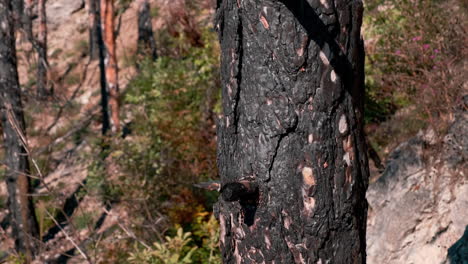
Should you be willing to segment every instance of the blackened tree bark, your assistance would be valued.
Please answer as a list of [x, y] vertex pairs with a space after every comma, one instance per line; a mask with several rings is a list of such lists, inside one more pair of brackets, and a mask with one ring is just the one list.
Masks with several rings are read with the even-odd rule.
[[365, 263], [365, 237], [367, 206], [365, 195], [368, 183], [368, 165], [362, 128], [363, 69], [364, 53], [360, 30], [363, 6], [361, 0], [264, 0], [218, 0], [216, 25], [219, 35], [222, 52], [221, 62], [223, 115], [218, 122], [218, 162], [221, 178], [221, 195], [215, 209], [220, 221], [220, 240], [224, 263]]
[[19, 29], [22, 28], [22, 21], [24, 13], [24, 0], [12, 0], [13, 8], [13, 19], [15, 27], [15, 29]]
[[33, 0], [24, 0], [24, 9], [22, 19], [22, 25], [26, 35], [26, 38], [31, 42], [34, 47], [34, 41], [32, 25], [33, 7]]
[[[106, 134], [109, 129], [115, 135], [120, 129], [119, 106], [118, 66], [117, 64], [116, 51], [114, 17], [114, 0], [100, 0], [100, 17], [101, 21], [100, 50], [101, 78], [101, 96], [103, 112], [103, 134]], [[102, 73], [102, 69], [104, 69], [104, 73]]]
[[11, 0], [0, 0], [0, 95], [1, 117], [5, 150], [5, 158], [6, 172], [5, 176], [8, 192], [8, 207], [11, 215], [12, 223], [12, 230], [15, 241], [15, 246], [18, 251], [24, 253], [29, 261], [32, 259], [36, 252], [36, 243], [38, 235], [38, 227], [30, 194], [31, 193], [30, 180], [28, 176], [29, 172], [29, 167], [28, 156], [26, 150], [25, 127], [17, 69], [14, 27], [12, 17], [12, 4]]
[[39, 29], [36, 44], [37, 53], [38, 53], [37, 89], [38, 97], [45, 98], [52, 95], [53, 89], [50, 80], [47, 75], [48, 70], [49, 66], [47, 55], [47, 27], [46, 4], [46, 0], [38, 0]]
[[157, 60], [157, 54], [156, 43], [154, 38], [151, 18], [150, 7], [148, 0], [138, 0], [138, 32], [137, 55], [150, 55], [153, 60]]
[[99, 39], [98, 39], [100, 32], [100, 25], [99, 27], [100, 21], [99, 4], [99, 0], [86, 0], [86, 4], [88, 12], [89, 42], [89, 55], [91, 60], [95, 60], [99, 58]]

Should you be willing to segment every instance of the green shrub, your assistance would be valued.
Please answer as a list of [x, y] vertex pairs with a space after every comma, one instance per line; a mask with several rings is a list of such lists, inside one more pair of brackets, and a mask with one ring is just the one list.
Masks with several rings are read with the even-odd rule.
[[[368, 132], [372, 145], [378, 149], [389, 149], [387, 146], [400, 142], [415, 134], [419, 129], [431, 126], [441, 136], [446, 127], [453, 119], [454, 109], [458, 107], [462, 94], [462, 86], [464, 81], [463, 60], [467, 54], [465, 29], [467, 25], [466, 13], [459, 7], [461, 3], [455, 0], [446, 2], [430, 0], [415, 1], [405, 0], [370, 0], [365, 2], [366, 13], [364, 17], [363, 34], [366, 41], [366, 78], [365, 121], [368, 125]], [[392, 117], [397, 112], [399, 117]], [[380, 127], [372, 124], [381, 124]]]
[[173, 236], [165, 236], [164, 241], [160, 242], [155, 242], [151, 248], [142, 248], [135, 247], [135, 251], [131, 253], [128, 259], [130, 263], [153, 264], [178, 264], [187, 263], [216, 264], [221, 263], [221, 259], [219, 249], [219, 226], [213, 215], [206, 212], [200, 212], [191, 226], [193, 232], [185, 232], [179, 226]]
[[465, 23], [463, 12], [457, 9], [456, 0], [449, 3], [427, 0], [419, 1], [399, 0], [371, 0], [366, 2], [366, 14], [364, 24], [364, 35], [367, 40], [367, 54], [366, 81], [368, 109], [367, 116], [368, 121], [380, 121], [392, 114], [396, 109], [412, 105], [416, 106], [414, 113], [420, 118], [427, 121], [434, 121], [451, 113], [461, 96], [462, 74], [458, 69], [462, 59], [466, 54], [465, 36], [463, 28]]
[[188, 246], [188, 245], [191, 240], [191, 232], [183, 232], [182, 228], [178, 228], [176, 236], [172, 237], [166, 236], [164, 242], [156, 242], [153, 244], [153, 248], [139, 251], [130, 255], [129, 259], [130, 263], [140, 264], [185, 264], [192, 263], [191, 257], [194, 252], [197, 248]]

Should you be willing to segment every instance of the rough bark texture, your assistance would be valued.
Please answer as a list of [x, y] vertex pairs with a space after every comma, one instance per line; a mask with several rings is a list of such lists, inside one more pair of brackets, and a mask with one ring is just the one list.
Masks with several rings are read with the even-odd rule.
[[31, 192], [30, 181], [28, 176], [29, 170], [28, 156], [25, 149], [25, 125], [22, 107], [17, 69], [14, 27], [11, 15], [12, 8], [10, 0], [0, 0], [0, 89], [1, 117], [3, 133], [3, 143], [5, 147], [5, 159], [4, 163], [6, 167], [5, 177], [8, 191], [8, 207], [11, 215], [12, 233], [15, 240], [15, 246], [17, 251], [24, 253], [29, 261], [30, 261], [36, 252], [36, 239], [38, 236], [38, 227], [30, 194]]
[[48, 62], [47, 53], [47, 28], [46, 5], [46, 0], [38, 0], [38, 4], [39, 26], [38, 35], [36, 45], [38, 56], [37, 86], [37, 90], [38, 96], [44, 98], [52, 94], [52, 87], [47, 74], [49, 66]]
[[[108, 100], [107, 107], [106, 107], [109, 128], [113, 134], [120, 130], [119, 107], [118, 96], [119, 98], [118, 75], [118, 71], [116, 55], [116, 48], [114, 26], [114, 0], [101, 0], [100, 10], [103, 45], [104, 52], [105, 80], [105, 91], [103, 91], [103, 100]], [[103, 128], [103, 132], [106, 133], [106, 132]]]
[[14, 25], [16, 30], [21, 28], [22, 26], [22, 21], [24, 13], [24, 0], [12, 0], [13, 10], [13, 17]]
[[88, 20], [89, 34], [89, 55], [91, 60], [94, 60], [99, 58], [99, 43], [98, 36], [100, 28], [99, 25], [100, 21], [99, 8], [99, 0], [87, 0], [86, 3], [88, 13], [88, 17], [89, 21]]
[[148, 0], [138, 0], [138, 41], [137, 45], [138, 49], [137, 52], [139, 55], [151, 55], [152, 59], [155, 60], [157, 59], [157, 54], [156, 43], [154, 38], [151, 18], [150, 7]]
[[218, 0], [216, 27], [219, 33], [222, 52], [221, 62], [223, 115], [218, 121], [218, 162], [221, 178], [221, 195], [215, 211], [219, 218], [221, 230], [220, 239], [224, 263], [366, 263], [365, 240], [367, 205], [365, 197], [368, 181], [368, 164], [362, 128], [363, 71], [364, 53], [360, 30], [363, 6], [360, 0], [289, 0]]

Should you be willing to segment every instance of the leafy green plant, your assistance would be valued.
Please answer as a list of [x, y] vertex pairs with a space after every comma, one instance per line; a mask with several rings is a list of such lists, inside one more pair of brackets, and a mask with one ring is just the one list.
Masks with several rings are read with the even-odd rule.
[[[429, 125], [441, 134], [453, 118], [453, 113], [459, 104], [461, 99], [464, 76], [462, 60], [467, 54], [465, 29], [467, 25], [466, 13], [459, 8], [461, 2], [456, 0], [445, 2], [430, 0], [417, 1], [403, 0], [365, 0], [366, 15], [364, 19], [363, 32], [366, 43], [366, 101], [365, 120], [367, 124], [376, 124], [387, 122], [383, 129], [370, 129], [372, 136], [371, 141], [383, 147], [396, 138], [400, 141], [415, 134], [417, 130]], [[394, 137], [390, 141], [384, 138]], [[392, 117], [397, 112], [398, 117]]]
[[190, 247], [188, 242], [192, 241], [190, 232], [183, 232], [183, 228], [178, 228], [175, 236], [173, 237], [166, 236], [164, 242], [156, 242], [153, 244], [153, 248], [139, 251], [130, 255], [129, 259], [130, 263], [146, 264], [187, 264], [192, 263], [191, 258], [197, 247]]
[[[194, 240], [200, 242], [202, 246], [195, 252], [194, 257], [197, 263], [205, 263], [210, 264], [221, 263], [221, 258], [219, 248], [219, 225], [213, 214], [209, 214], [208, 212], [200, 212], [193, 223], [193, 228]], [[207, 221], [205, 220], [207, 216], [209, 216]]]

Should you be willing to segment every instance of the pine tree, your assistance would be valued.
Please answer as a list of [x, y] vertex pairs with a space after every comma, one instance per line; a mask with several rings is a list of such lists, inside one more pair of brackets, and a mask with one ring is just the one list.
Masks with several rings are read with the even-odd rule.
[[100, 62], [104, 69], [104, 73], [101, 73], [101, 90], [103, 114], [103, 134], [106, 134], [109, 129], [114, 134], [120, 131], [119, 104], [118, 68], [116, 54], [116, 48], [114, 26], [114, 0], [101, 0], [100, 11], [101, 27]]
[[218, 0], [216, 26], [219, 33], [222, 55], [221, 62], [223, 114], [218, 123], [218, 165], [221, 177], [221, 196], [215, 210], [220, 222], [220, 240], [224, 263], [366, 263], [365, 238], [367, 207], [365, 196], [368, 183], [368, 165], [362, 127], [363, 71], [364, 60], [363, 43], [360, 33], [363, 5], [359, 0], [288, 1], [284, 0], [252, 1], [248, 0]]

